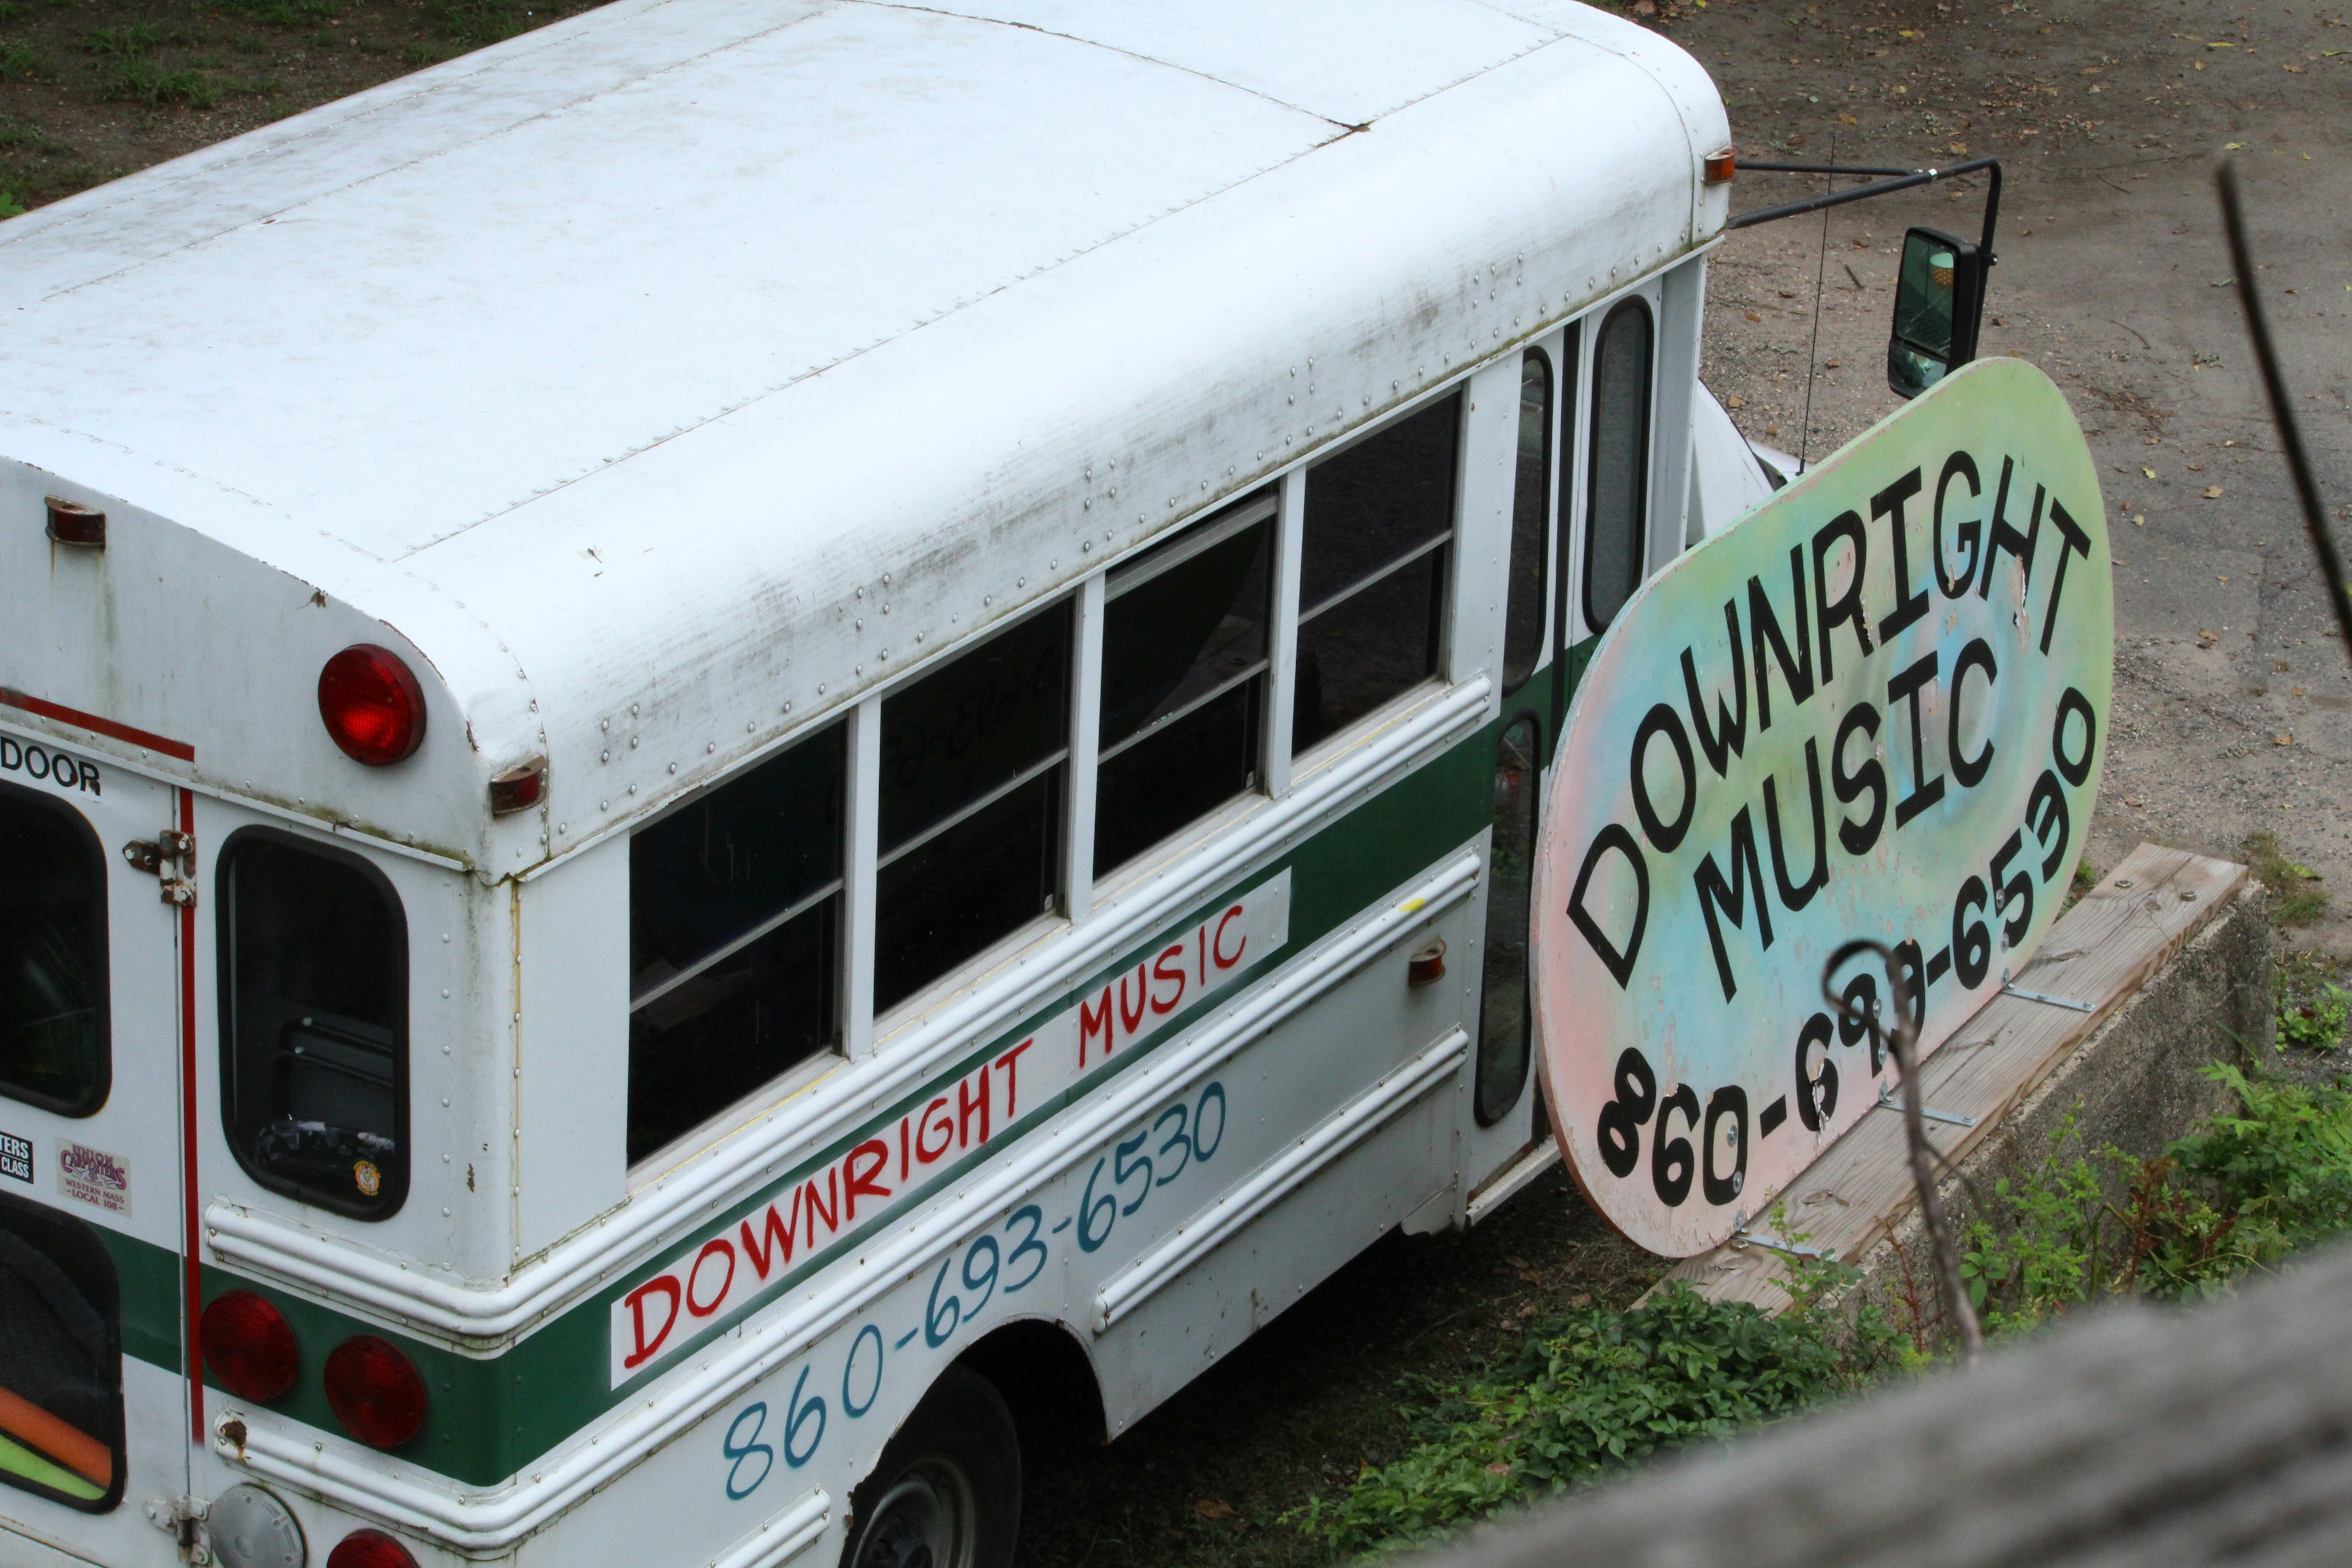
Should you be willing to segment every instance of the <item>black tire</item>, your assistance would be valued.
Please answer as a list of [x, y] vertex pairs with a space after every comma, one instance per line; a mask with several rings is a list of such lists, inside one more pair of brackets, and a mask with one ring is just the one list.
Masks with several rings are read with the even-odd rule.
[[874, 1469], [852, 1494], [850, 1535], [842, 1568], [1010, 1568], [1017, 1538], [1020, 1509], [1021, 1466], [1016, 1428], [1005, 1404], [992, 1382], [962, 1365], [949, 1367], [884, 1449]]

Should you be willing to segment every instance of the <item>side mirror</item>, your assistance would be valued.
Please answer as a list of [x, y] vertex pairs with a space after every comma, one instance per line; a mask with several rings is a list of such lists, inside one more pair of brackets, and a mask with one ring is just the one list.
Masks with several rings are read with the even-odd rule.
[[1979, 247], [1931, 229], [1914, 227], [1906, 232], [1902, 253], [1887, 362], [1889, 388], [1905, 398], [1914, 397], [1975, 356], [1983, 303], [1984, 266]]

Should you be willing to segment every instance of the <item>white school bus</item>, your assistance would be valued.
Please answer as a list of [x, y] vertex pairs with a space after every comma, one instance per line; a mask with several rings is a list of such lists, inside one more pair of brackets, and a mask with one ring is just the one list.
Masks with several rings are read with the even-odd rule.
[[1024, 1426], [1069, 1419], [1115, 1436], [1381, 1235], [1470, 1224], [1557, 1158], [1530, 1086], [1524, 953], [1540, 773], [1592, 640], [1648, 574], [1765, 495], [1768, 480], [1696, 378], [1706, 255], [1727, 222], [1727, 119], [1704, 71], [1661, 37], [1566, 0], [901, 8], [833, 0], [627, 0], [144, 172], [0, 228], [0, 1562], [287, 1568], [512, 1563], [1004, 1568], [1016, 1535]]

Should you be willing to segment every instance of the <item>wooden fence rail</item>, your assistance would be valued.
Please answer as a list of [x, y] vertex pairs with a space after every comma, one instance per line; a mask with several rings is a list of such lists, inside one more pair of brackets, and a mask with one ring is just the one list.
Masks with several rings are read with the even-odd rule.
[[1417, 1568], [2166, 1568], [2226, 1563], [2252, 1568], [2344, 1568], [2352, 1563], [2352, 1247], [2337, 1247], [2223, 1302], [2187, 1310], [2135, 1304], [2102, 1310], [2032, 1341], [1999, 1349], [1976, 1372], [1949, 1371], [1739, 1443], [1664, 1461], [1638, 1479], [1552, 1503], [1416, 1558]]

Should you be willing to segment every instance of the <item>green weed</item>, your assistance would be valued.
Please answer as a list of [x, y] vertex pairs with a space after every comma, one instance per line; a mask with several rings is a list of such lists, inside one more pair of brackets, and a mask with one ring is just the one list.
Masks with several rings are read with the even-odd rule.
[[2273, 921], [2281, 927], [2291, 928], [2313, 924], [2325, 914], [2328, 901], [2325, 891], [2312, 885], [2319, 881], [2319, 873], [2289, 859], [2282, 851], [2273, 832], [2260, 829], [2249, 836], [2242, 846], [2250, 869], [2273, 896]]
[[449, 42], [470, 47], [503, 40], [527, 29], [521, 8], [511, 0], [436, 0], [427, 12], [437, 33]]
[[340, 15], [342, 7], [339, 0], [214, 0], [214, 9], [222, 14], [247, 17], [268, 26], [292, 26], [326, 21]]
[[1857, 1387], [1899, 1362], [1896, 1336], [1874, 1312], [1857, 1327], [1810, 1299], [1775, 1318], [1745, 1304], [1710, 1302], [1676, 1282], [1647, 1305], [1622, 1311], [1596, 1308], [1572, 1311], [1539, 1325], [1523, 1349], [1477, 1381], [1450, 1384], [1409, 1379], [1400, 1414], [1415, 1443], [1411, 1452], [1385, 1467], [1366, 1466], [1340, 1498], [1314, 1500], [1285, 1520], [1343, 1555], [1407, 1542], [1484, 1515], [1505, 1504], [1565, 1489], [1665, 1449], [1722, 1438]]
[[53, 81], [57, 79], [56, 68], [48, 58], [28, 45], [10, 40], [0, 40], [0, 78]]
[[2275, 1012], [2277, 1041], [2283, 1047], [2318, 1051], [2332, 1051], [2343, 1043], [2347, 1022], [2352, 1022], [2352, 994], [2335, 983], [2335, 967], [2316, 953], [2291, 953], [2277, 967], [2275, 985]]

